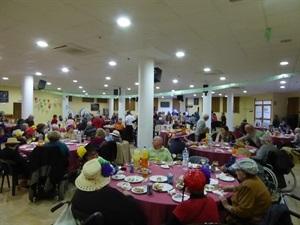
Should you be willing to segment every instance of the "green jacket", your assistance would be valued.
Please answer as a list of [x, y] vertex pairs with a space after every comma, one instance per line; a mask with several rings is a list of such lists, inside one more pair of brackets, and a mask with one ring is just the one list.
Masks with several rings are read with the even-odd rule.
[[155, 150], [152, 146], [149, 150], [149, 161], [173, 161], [173, 159], [170, 152], [167, 148], [163, 147], [161, 149], [157, 150]]

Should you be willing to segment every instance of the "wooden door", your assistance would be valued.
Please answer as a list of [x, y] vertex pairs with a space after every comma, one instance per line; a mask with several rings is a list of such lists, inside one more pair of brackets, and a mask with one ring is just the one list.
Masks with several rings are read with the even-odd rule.
[[288, 99], [287, 115], [287, 116], [294, 115], [298, 115], [299, 111], [300, 113], [299, 102], [299, 97], [291, 97], [289, 98]]
[[22, 103], [14, 102], [13, 105], [13, 114], [15, 121], [16, 121], [22, 117]]

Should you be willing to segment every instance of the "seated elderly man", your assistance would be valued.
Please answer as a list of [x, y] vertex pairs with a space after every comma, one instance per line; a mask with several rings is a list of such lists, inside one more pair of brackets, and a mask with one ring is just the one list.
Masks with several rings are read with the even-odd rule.
[[149, 149], [149, 161], [173, 161], [171, 154], [169, 150], [163, 146], [163, 141], [162, 137], [158, 136], [155, 136], [153, 139], [152, 144], [154, 146]]
[[245, 130], [247, 134], [240, 138], [235, 141], [238, 141], [249, 142], [249, 145], [254, 146], [252, 147], [260, 148], [262, 144], [259, 136], [259, 131], [255, 129], [254, 129], [253, 125], [249, 124], [248, 123], [245, 127]]

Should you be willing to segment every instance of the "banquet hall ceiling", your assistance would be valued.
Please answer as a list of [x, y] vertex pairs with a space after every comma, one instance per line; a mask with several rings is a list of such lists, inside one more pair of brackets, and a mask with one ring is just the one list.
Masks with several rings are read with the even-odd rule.
[[[155, 66], [163, 69], [161, 82], [155, 84], [155, 93], [171, 92], [171, 90], [189, 90], [185, 93], [200, 92], [204, 84], [208, 84], [216, 93], [226, 94], [233, 93], [240, 96], [272, 92], [286, 93], [300, 90], [300, 0], [129, 0], [0, 0], [0, 85], [21, 87], [24, 75], [33, 75], [36, 87], [40, 78], [52, 84], [46, 86], [46, 90], [56, 90], [59, 86], [64, 93], [83, 94], [83, 89], [90, 95], [112, 95], [115, 88], [121, 87], [126, 95], [138, 95], [138, 79], [139, 61], [145, 57], [153, 58]], [[120, 28], [115, 21], [121, 16], [128, 16], [132, 24], [126, 28]], [[283, 73], [286, 78], [285, 88], [281, 90], [278, 77]], [[38, 48], [35, 42], [39, 40], [44, 40], [50, 45], [46, 48]], [[185, 51], [185, 57], [177, 58], [174, 54], [180, 50]], [[59, 71], [63, 65], [71, 70], [66, 74]], [[112, 59], [118, 64], [112, 67], [107, 64]], [[213, 70], [208, 73], [203, 72], [204, 67], [209, 67]], [[278, 65], [282, 61], [289, 61], [287, 66]], [[236, 83], [232, 89], [222, 85], [231, 84]], [[42, 76], [34, 76], [37, 71], [41, 72]], [[177, 79], [179, 83], [173, 84], [172, 79]], [[110, 76], [112, 80], [106, 80], [105, 76]], [[220, 80], [221, 75], [225, 77], [224, 81]], [[72, 81], [78, 79], [78, 84]], [[9, 77], [4, 81], [2, 77]], [[82, 90], [77, 87], [83, 86]]]

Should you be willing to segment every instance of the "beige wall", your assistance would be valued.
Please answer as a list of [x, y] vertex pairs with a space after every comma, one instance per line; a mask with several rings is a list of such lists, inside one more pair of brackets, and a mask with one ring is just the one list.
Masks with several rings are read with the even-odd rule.
[[[277, 93], [258, 95], [254, 95], [240, 98], [240, 113], [234, 113], [234, 125], [237, 125], [241, 123], [242, 119], [246, 118], [249, 123], [254, 123], [254, 100], [270, 100], [273, 102], [272, 107], [272, 114], [278, 114], [280, 118], [286, 116], [287, 106], [287, 99], [290, 97], [300, 97], [300, 91], [295, 93]], [[50, 94], [41, 91], [35, 90], [34, 93], [34, 111], [35, 119], [36, 123], [41, 122], [46, 122], [51, 120], [53, 114], [62, 115], [62, 96], [58, 95]], [[16, 87], [0, 86], [0, 90], [5, 90], [9, 91], [9, 103], [0, 103], [0, 111], [3, 111], [7, 114], [13, 114], [13, 102], [22, 102], [21, 89]], [[83, 103], [81, 97], [73, 97], [72, 102], [69, 102], [69, 106], [72, 111], [77, 114], [84, 108], [90, 110], [90, 103]], [[196, 112], [198, 107], [201, 115], [202, 109], [202, 99], [200, 96], [199, 101], [199, 106], [194, 106], [194, 102], [193, 98], [188, 99], [187, 105], [192, 105], [193, 107], [186, 110], [191, 114]], [[109, 103], [100, 103], [100, 113], [103, 114], [103, 108], [109, 108]], [[223, 102], [220, 100], [220, 111], [224, 107], [222, 106]], [[221, 115], [221, 112], [216, 112], [219, 119]], [[168, 99], [163, 99], [163, 101], [169, 101]], [[170, 105], [172, 105], [172, 101], [170, 100]], [[91, 113], [96, 113], [96, 111], [92, 111]], [[132, 112], [134, 116], [136, 112]], [[159, 103], [160, 106], [160, 100]]]

